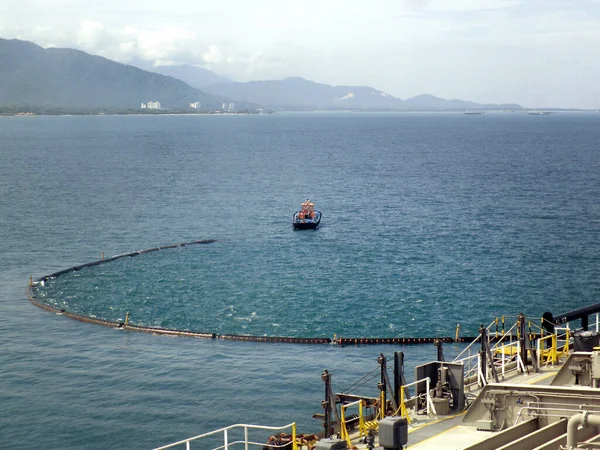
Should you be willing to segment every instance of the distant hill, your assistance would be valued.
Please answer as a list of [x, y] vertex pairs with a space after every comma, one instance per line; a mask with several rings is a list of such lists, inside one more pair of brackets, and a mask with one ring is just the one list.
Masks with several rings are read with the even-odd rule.
[[456, 99], [448, 100], [431, 95], [425, 94], [403, 100], [403, 109], [410, 110], [520, 110], [524, 108], [517, 104], [484, 104]]
[[368, 86], [333, 86], [298, 78], [288, 78], [279, 80], [238, 83], [199, 67], [186, 65], [157, 67], [151, 72], [129, 65], [122, 64], [77, 50], [64, 48], [43, 48], [28, 41], [0, 39], [0, 105], [58, 106], [69, 108], [113, 108], [138, 109], [141, 103], [158, 100], [163, 108], [184, 109], [192, 102], [200, 102], [205, 110], [220, 109], [224, 102], [229, 103], [233, 100], [237, 109], [260, 107], [279, 110], [320, 110], [324, 109], [432, 111], [501, 109], [510, 110], [523, 109], [517, 104], [481, 104], [456, 99], [448, 100], [428, 95], [424, 95], [402, 100]]
[[51, 48], [45, 49], [28, 41], [0, 39], [0, 104], [25, 104], [38, 106], [101, 107], [139, 108], [142, 102], [159, 101], [163, 108], [185, 108], [192, 102], [200, 101], [203, 108], [212, 109], [219, 108], [224, 99], [205, 93], [171, 77], [145, 71], [135, 67], [118, 63], [99, 56], [94, 56], [78, 50], [61, 48]]
[[331, 86], [295, 77], [281, 80], [265, 81], [254, 81], [243, 83], [236, 82], [232, 83], [213, 85], [205, 87], [205, 91], [216, 95], [226, 96], [236, 101], [248, 101], [255, 102], [270, 108], [283, 109], [353, 109], [358, 108], [381, 109], [397, 109], [401, 107], [402, 101], [370, 87], [364, 86]]
[[201, 90], [207, 86], [215, 84], [221, 84], [232, 83], [233, 81], [206, 69], [200, 67], [189, 65], [173, 65], [169, 66], [159, 66], [148, 69], [149, 71], [172, 77], [178, 79], [195, 88]]
[[230, 98], [236, 101], [243, 101], [257, 103], [269, 108], [278, 109], [348, 109], [373, 110], [437, 111], [483, 109], [499, 109], [506, 110], [523, 109], [519, 104], [481, 104], [455, 99], [449, 100], [429, 95], [423, 95], [404, 100], [399, 99], [368, 86], [333, 86], [314, 82], [295, 77], [281, 80], [261, 81], [254, 81], [243, 83], [236, 82], [206, 86], [204, 90], [210, 93]]

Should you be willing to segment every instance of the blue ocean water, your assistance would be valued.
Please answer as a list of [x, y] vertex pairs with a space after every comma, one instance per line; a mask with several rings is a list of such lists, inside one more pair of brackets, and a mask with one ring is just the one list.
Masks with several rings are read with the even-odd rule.
[[[30, 275], [37, 277], [113, 254], [200, 239], [217, 239], [215, 244], [168, 250], [120, 260], [60, 277], [44, 288], [45, 299], [72, 310], [115, 320], [130, 311], [132, 322], [213, 332], [306, 336], [417, 336], [452, 335], [458, 322], [464, 334], [474, 334], [479, 323], [488, 323], [497, 315], [556, 313], [599, 301], [600, 115], [573, 113], [543, 116], [504, 113], [481, 116], [430, 114], [291, 113], [262, 116], [0, 117], [0, 332], [0, 401], [4, 408], [0, 425], [0, 441], [5, 448], [149, 448], [238, 422], [280, 425], [297, 420], [301, 431], [316, 432], [320, 426], [310, 415], [319, 412], [323, 388], [319, 375], [326, 368], [333, 374], [334, 390], [340, 391], [377, 366], [377, 355], [404, 349], [409, 367], [435, 358], [434, 347], [366, 347], [298, 346], [201, 340], [137, 334], [76, 322], [33, 307], [23, 294]], [[291, 214], [305, 198], [311, 198], [324, 215], [320, 231], [292, 232]], [[376, 393], [376, 379], [362, 393]], [[459, 348], [445, 346], [450, 355]]]

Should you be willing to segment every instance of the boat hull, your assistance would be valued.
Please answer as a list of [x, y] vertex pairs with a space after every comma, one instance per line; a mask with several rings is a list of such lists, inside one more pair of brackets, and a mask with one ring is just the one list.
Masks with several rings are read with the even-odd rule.
[[315, 211], [315, 218], [313, 219], [307, 218], [309, 219], [299, 219], [298, 212], [294, 213], [292, 224], [294, 230], [303, 230], [316, 229], [319, 227], [322, 215], [320, 211]]

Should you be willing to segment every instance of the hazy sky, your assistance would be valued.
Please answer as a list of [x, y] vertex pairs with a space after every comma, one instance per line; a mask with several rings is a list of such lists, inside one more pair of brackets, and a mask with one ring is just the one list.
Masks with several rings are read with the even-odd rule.
[[139, 57], [157, 64], [184, 63], [198, 65], [238, 81], [277, 79], [294, 76], [334, 85], [369, 85], [400, 98], [427, 93], [442, 97], [493, 103], [518, 103], [527, 107], [567, 107], [600, 108], [600, 0], [207, 0], [0, 0], [0, 37], [30, 40], [44, 47], [52, 46], [76, 48], [125, 63]]

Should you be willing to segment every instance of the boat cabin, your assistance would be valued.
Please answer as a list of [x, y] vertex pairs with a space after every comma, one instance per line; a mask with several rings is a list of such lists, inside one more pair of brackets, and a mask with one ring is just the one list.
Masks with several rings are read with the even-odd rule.
[[301, 204], [301, 209], [298, 214], [298, 219], [302, 220], [306, 218], [315, 219], [316, 215], [314, 208], [314, 204], [308, 199], [306, 201]]

